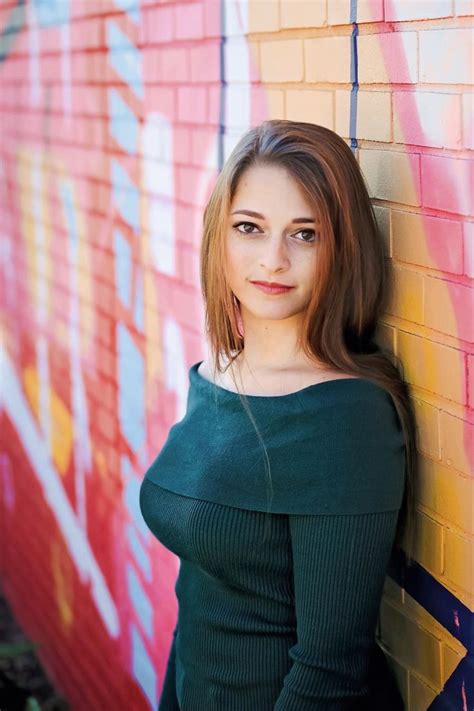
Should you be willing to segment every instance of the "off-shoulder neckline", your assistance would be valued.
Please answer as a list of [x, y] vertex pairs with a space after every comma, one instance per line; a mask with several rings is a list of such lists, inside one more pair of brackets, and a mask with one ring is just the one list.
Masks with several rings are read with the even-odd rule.
[[[246, 395], [246, 399], [259, 400], [280, 400], [303, 396], [312, 394], [317, 388], [330, 389], [334, 387], [338, 388], [340, 383], [352, 383], [356, 388], [363, 384], [367, 384], [378, 389], [384, 389], [376, 383], [370, 379], [359, 377], [347, 377], [331, 379], [311, 384], [293, 392], [279, 395]], [[193, 363], [189, 371], [191, 381], [205, 388], [211, 388], [220, 392], [223, 396], [230, 397], [239, 397], [239, 393], [223, 387], [205, 378], [198, 370], [203, 360]]]

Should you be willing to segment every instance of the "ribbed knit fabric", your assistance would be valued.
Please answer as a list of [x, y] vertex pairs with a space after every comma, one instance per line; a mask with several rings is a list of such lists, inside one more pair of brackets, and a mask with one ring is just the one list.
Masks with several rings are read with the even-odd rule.
[[198, 362], [190, 368], [190, 387], [185, 418], [172, 427], [164, 447], [146, 473], [139, 496], [143, 519], [160, 542], [180, 557], [181, 564], [175, 588], [178, 601], [178, 616], [159, 705], [159, 711], [363, 711], [402, 711], [403, 704], [395, 679], [374, 636], [386, 571], [393, 544], [404, 484], [403, 440], [393, 404], [386, 391], [366, 379], [327, 381], [284, 396], [250, 396], [248, 400], [270, 456], [274, 493], [269, 515], [261, 502], [267, 480], [259, 441], [236, 393], [214, 386], [197, 373]]

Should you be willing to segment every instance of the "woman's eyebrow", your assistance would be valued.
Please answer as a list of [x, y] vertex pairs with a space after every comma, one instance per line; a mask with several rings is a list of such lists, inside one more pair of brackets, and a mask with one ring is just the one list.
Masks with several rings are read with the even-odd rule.
[[[265, 219], [264, 215], [254, 211], [248, 210], [235, 210], [230, 214], [244, 214], [250, 216], [256, 217], [256, 218], [264, 220]], [[299, 217], [293, 219], [291, 223], [314, 223], [315, 219], [311, 217]]]

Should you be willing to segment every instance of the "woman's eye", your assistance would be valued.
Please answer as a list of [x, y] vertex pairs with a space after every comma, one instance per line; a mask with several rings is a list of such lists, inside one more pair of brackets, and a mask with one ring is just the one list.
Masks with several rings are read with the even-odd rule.
[[248, 222], [239, 222], [241, 223], [237, 223], [232, 227], [242, 234], [252, 234], [251, 232], [247, 231], [242, 232], [242, 231], [238, 229], [239, 227], [243, 225], [247, 225], [251, 227], [255, 227], [257, 226], [252, 223]]
[[314, 236], [313, 237], [312, 239], [304, 239], [300, 241], [309, 242], [314, 242], [316, 239], [316, 234], [315, 230], [311, 229], [307, 229], [305, 230], [301, 230], [297, 233], [295, 234], [306, 233], [304, 232], [309, 233]]
[[[237, 229], [242, 226], [247, 226], [253, 229], [257, 227], [254, 223], [248, 222], [240, 222], [233, 225], [233, 228], [237, 230], [241, 234], [256, 234], [252, 231], [248, 230], [243, 230]], [[311, 243], [316, 241], [316, 234], [315, 230], [311, 229], [307, 229], [303, 230], [300, 230], [292, 236], [302, 233], [309, 233], [311, 238], [312, 239], [306, 239], [304, 238], [296, 240], [305, 243]]]

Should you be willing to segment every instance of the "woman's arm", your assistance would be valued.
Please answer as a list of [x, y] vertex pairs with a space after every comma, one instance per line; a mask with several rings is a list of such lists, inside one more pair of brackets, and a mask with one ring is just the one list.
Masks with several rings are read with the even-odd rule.
[[158, 711], [180, 711], [180, 706], [179, 706], [176, 694], [175, 673], [175, 646], [176, 636], [178, 629], [178, 625], [177, 623], [173, 633], [172, 643], [170, 649], [167, 666], [162, 691], [159, 702]]
[[[294, 663], [284, 679], [283, 687], [274, 707], [275, 711], [349, 711], [374, 708], [369, 697], [368, 679], [374, 652], [375, 632], [385, 577], [394, 539], [398, 514], [397, 510], [373, 513], [336, 515], [289, 515], [289, 522], [293, 555], [295, 607], [297, 626], [297, 642], [288, 652]], [[377, 707], [387, 709], [404, 709], [397, 686], [387, 690], [387, 704]]]

